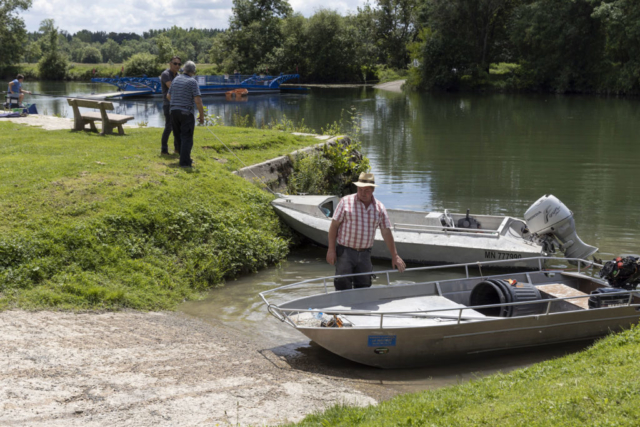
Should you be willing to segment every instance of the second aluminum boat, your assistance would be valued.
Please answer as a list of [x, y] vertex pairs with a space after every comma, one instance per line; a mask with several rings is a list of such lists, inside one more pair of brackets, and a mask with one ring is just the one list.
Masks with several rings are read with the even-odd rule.
[[[443, 212], [424, 212], [394, 209], [387, 210], [391, 223], [398, 254], [407, 262], [430, 265], [453, 264], [492, 260], [515, 260], [512, 267], [535, 267], [537, 263], [526, 258], [545, 256], [559, 248], [569, 258], [585, 259], [597, 251], [595, 247], [584, 244], [576, 234], [573, 214], [562, 202], [552, 195], [545, 195], [529, 208], [525, 214], [525, 220], [507, 216], [466, 214]], [[323, 246], [327, 246], [329, 225], [340, 198], [333, 196], [282, 196], [272, 202], [272, 206], [285, 223], [302, 235]], [[373, 258], [387, 259], [390, 255], [378, 229], [372, 251]]]

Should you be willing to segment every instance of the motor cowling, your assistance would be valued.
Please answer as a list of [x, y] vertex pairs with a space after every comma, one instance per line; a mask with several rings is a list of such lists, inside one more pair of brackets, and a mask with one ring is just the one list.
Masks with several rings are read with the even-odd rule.
[[525, 213], [524, 218], [529, 231], [534, 239], [543, 245], [546, 252], [555, 252], [556, 245], [564, 253], [567, 258], [585, 259], [596, 252], [598, 248], [586, 244], [577, 236], [573, 214], [559, 199], [552, 195], [545, 195], [536, 201]]

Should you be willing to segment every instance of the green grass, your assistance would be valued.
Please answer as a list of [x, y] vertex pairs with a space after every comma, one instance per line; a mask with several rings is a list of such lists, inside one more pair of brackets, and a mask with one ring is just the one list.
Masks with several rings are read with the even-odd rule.
[[[205, 129], [197, 127], [193, 154], [197, 166], [193, 171], [177, 168], [178, 159], [159, 157], [161, 129], [128, 129], [125, 136], [101, 136], [85, 132], [47, 131], [8, 122], [0, 122], [0, 245], [0, 308], [116, 309], [126, 307], [143, 310], [171, 309], [184, 300], [199, 297], [203, 291], [228, 279], [279, 262], [288, 252], [287, 230], [282, 229], [268, 202], [273, 196], [230, 173], [242, 165]], [[254, 164], [314, 144], [316, 140], [268, 130], [217, 127], [213, 130], [247, 164]]]
[[506, 374], [498, 374], [456, 386], [400, 396], [375, 406], [360, 408], [339, 405], [322, 412], [307, 417], [297, 426], [632, 426], [637, 425], [640, 412], [638, 401], [640, 394], [640, 376], [637, 363], [640, 359], [640, 327], [635, 327], [628, 331], [608, 337], [582, 352], [542, 363]]

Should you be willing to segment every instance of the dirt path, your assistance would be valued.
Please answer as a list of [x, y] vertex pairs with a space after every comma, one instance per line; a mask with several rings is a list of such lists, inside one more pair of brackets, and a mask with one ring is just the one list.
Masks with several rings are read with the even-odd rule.
[[397, 80], [395, 81], [389, 82], [375, 85], [374, 88], [393, 92], [402, 93], [402, 86], [405, 84], [406, 80]]
[[[53, 116], [37, 115], [30, 115], [25, 117], [5, 118], [0, 118], [0, 120], [7, 120], [15, 123], [41, 127], [45, 130], [71, 130], [73, 127], [73, 119]], [[139, 127], [135, 124], [131, 125], [124, 125], [125, 128], [135, 128]], [[97, 129], [101, 129], [101, 122], [96, 122]]]
[[114, 425], [154, 426], [233, 425], [268, 425], [299, 420], [307, 414], [337, 403], [364, 405], [376, 403], [374, 399], [347, 385], [327, 376], [291, 369], [283, 360], [256, 344], [244, 341], [230, 330], [198, 321], [180, 314], [123, 312], [98, 314], [77, 314], [62, 312], [41, 312], [7, 311], [0, 314], [0, 425], [19, 426], [91, 426]]

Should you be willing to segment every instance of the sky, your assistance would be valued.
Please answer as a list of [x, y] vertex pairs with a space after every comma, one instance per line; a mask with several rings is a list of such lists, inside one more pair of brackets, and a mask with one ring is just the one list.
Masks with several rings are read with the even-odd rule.
[[[232, 10], [232, 0], [113, 0], [103, 1], [71, 0], [33, 0], [32, 6], [28, 11], [20, 13], [25, 22], [28, 31], [37, 31], [42, 20], [52, 18], [58, 28], [72, 34], [83, 29], [94, 31], [117, 32], [133, 32], [141, 35], [145, 30], [169, 28], [174, 25], [184, 28], [211, 28], [226, 29]], [[335, 10], [342, 14], [355, 10], [360, 5], [364, 4], [366, 0], [288, 0], [294, 10], [309, 18], [317, 9], [324, 8]]]

